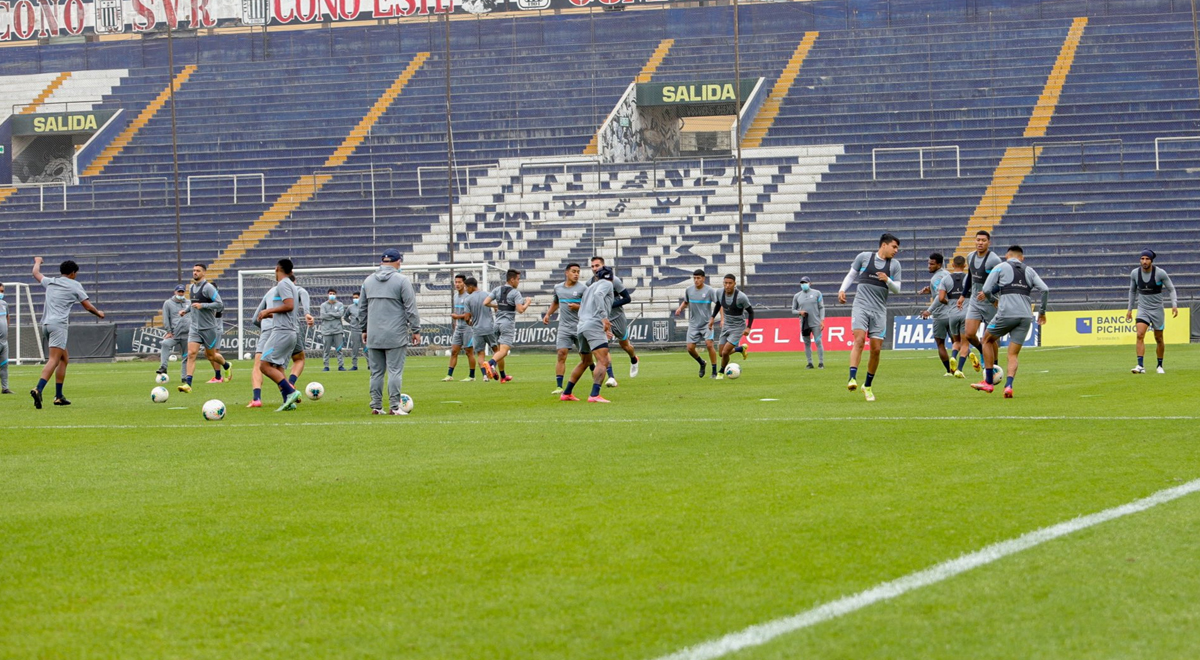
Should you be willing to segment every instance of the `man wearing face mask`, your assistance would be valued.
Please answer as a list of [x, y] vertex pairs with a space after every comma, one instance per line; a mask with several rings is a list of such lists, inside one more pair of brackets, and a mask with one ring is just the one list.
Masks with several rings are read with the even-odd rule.
[[160, 366], [156, 373], [163, 374], [168, 372], [168, 358], [178, 350], [181, 358], [181, 382], [186, 382], [186, 345], [190, 327], [191, 314], [182, 314], [189, 306], [185, 285], [178, 285], [174, 290], [173, 295], [164, 302], [162, 309], [163, 322], [166, 333], [161, 345], [160, 356]]
[[818, 358], [818, 368], [824, 369], [822, 335], [823, 323], [825, 316], [825, 308], [822, 293], [811, 288], [810, 279], [804, 276], [800, 281], [802, 290], [793, 296], [792, 307], [792, 313], [798, 315], [800, 319], [800, 334], [804, 343], [807, 362], [806, 369], [813, 369], [812, 350], [812, 345], [815, 341]]
[[360, 310], [360, 294], [356, 291], [352, 297], [351, 305], [346, 307], [343, 315], [343, 319], [349, 328], [349, 351], [351, 355], [351, 366], [350, 371], [357, 371], [358, 358], [363, 354], [364, 348], [361, 333], [358, 329], [358, 321]]
[[0, 394], [12, 394], [8, 387], [8, 354], [9, 350], [8, 341], [8, 306], [5, 300], [5, 287], [0, 283]]
[[330, 371], [330, 356], [331, 352], [337, 353], [338, 371], [345, 371], [343, 350], [343, 332], [342, 321], [346, 312], [345, 305], [338, 301], [336, 289], [328, 289], [327, 301], [322, 303], [319, 310], [319, 332], [322, 338], [324, 366], [323, 371]]

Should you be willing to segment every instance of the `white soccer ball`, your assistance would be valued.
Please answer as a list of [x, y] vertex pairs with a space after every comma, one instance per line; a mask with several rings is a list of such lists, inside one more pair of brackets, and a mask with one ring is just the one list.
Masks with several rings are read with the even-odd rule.
[[402, 393], [400, 399], [400, 409], [406, 413], [410, 413], [413, 409], [415, 404], [414, 400], [408, 395]]
[[304, 393], [309, 399], [315, 401], [321, 399], [323, 396], [325, 391], [323, 385], [318, 382], [312, 382], [305, 386]]
[[168, 360], [172, 362], [176, 361], [180, 358], [176, 355], [173, 354], [169, 356]]
[[613, 388], [618, 387], [618, 382], [614, 377], [609, 377], [606, 382], [606, 387]]
[[152, 389], [151, 394], [151, 400], [155, 403], [163, 403], [167, 401], [169, 397], [169, 393], [167, 389], [161, 386], [159, 386]]
[[244, 352], [242, 358], [243, 360], [247, 360], [247, 361], [252, 359], [252, 354], [248, 352]]
[[155, 382], [159, 384], [166, 384], [169, 380], [169, 376], [165, 373], [158, 373], [155, 378]]
[[226, 410], [225, 404], [219, 400], [214, 399], [206, 402], [202, 408], [203, 418], [209, 421], [219, 421], [225, 416]]
[[732, 363], [727, 366], [724, 373], [727, 378], [732, 379], [736, 379], [740, 377], [741, 373], [741, 369], [739, 365], [735, 363]]
[[999, 364], [995, 364], [993, 370], [993, 382], [998, 385], [1001, 384], [1005, 376], [1005, 371]]

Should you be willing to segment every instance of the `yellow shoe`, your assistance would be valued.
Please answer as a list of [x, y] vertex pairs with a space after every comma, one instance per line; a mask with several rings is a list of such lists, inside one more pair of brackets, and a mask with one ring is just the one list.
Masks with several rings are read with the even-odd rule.
[[855, 391], [858, 387], [856, 379], [852, 378], [848, 381], [847, 388], [850, 391]]
[[960, 370], [955, 370], [954, 374], [953, 372], [954, 377], [960, 379], [964, 379], [965, 377], [964, 373]]
[[182, 384], [177, 388], [179, 392], [186, 393], [191, 393], [192, 389], [190, 385], [186, 384]]
[[865, 397], [866, 402], [875, 402], [875, 397], [870, 387], [864, 387], [863, 390]]
[[981, 372], [981, 365], [980, 361], [978, 357], [975, 353], [969, 353], [969, 359], [973, 369], [977, 372]]

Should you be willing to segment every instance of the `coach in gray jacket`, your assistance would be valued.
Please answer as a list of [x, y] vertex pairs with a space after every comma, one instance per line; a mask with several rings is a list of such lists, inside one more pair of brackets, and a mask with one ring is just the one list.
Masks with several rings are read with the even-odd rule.
[[[399, 272], [401, 257], [398, 250], [388, 249], [383, 254], [381, 266], [376, 272], [366, 278], [361, 288], [361, 309], [358, 320], [368, 355], [372, 414], [405, 415], [400, 408], [401, 389], [407, 346], [420, 344], [420, 321], [414, 289], [410, 280]], [[382, 396], [385, 371], [387, 376], [390, 406], [387, 412], [382, 409]]]

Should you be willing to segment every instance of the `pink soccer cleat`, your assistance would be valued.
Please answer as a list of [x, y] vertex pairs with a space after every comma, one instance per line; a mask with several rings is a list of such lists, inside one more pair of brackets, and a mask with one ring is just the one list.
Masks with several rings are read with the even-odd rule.
[[1013, 387], [1006, 387], [1004, 390], [1004, 398], [1009, 399], [1013, 398]]
[[507, 375], [500, 380], [501, 383], [507, 383], [512, 381], [514, 377]]
[[581, 401], [575, 395], [571, 394], [561, 394], [560, 397], [560, 401]]
[[611, 401], [605, 399], [601, 396], [589, 396], [588, 402], [593, 403], [611, 403]]
[[986, 383], [986, 381], [982, 381], [977, 383], [971, 384], [971, 387], [977, 391], [992, 393], [994, 390], [994, 385], [992, 384]]
[[261, 400], [253, 400], [245, 407], [250, 408], [261, 408], [262, 404]]
[[209, 384], [215, 384], [222, 383], [225, 381], [224, 380], [220, 378], [214, 377], [214, 378], [206, 382]]

